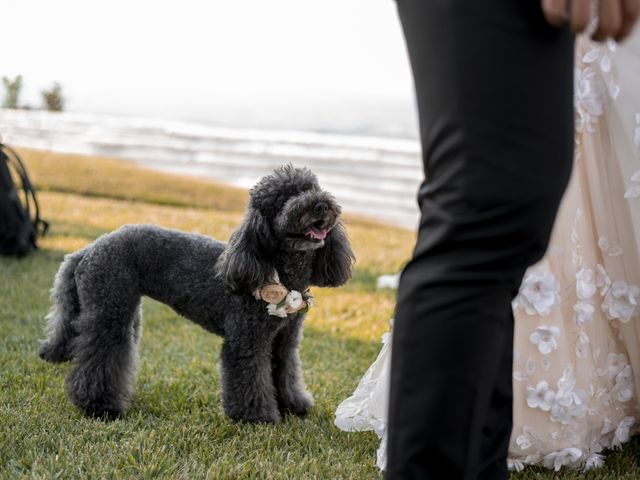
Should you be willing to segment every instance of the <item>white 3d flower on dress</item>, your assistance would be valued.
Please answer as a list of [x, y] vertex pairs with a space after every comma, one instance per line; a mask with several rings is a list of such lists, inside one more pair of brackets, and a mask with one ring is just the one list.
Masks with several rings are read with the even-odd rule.
[[540, 270], [536, 270], [527, 275], [522, 284], [518, 295], [514, 301], [514, 307], [522, 306], [528, 315], [538, 315], [543, 316], [547, 315], [551, 312], [552, 308], [560, 304], [560, 298], [559, 294], [560, 286], [552, 272]]

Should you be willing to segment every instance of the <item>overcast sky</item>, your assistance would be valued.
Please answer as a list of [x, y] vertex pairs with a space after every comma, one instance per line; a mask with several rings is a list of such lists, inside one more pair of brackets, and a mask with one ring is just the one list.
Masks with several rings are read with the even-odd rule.
[[405, 49], [393, 0], [111, 0], [107, 2], [80, 0], [2, 0], [2, 27], [0, 31], [0, 74], [13, 76], [21, 72], [26, 83], [24, 102], [39, 106], [39, 91], [54, 81], [62, 82], [71, 110], [176, 117], [206, 117], [207, 112], [227, 110], [237, 112], [271, 108], [282, 110], [357, 102], [406, 105], [412, 101], [412, 84]]

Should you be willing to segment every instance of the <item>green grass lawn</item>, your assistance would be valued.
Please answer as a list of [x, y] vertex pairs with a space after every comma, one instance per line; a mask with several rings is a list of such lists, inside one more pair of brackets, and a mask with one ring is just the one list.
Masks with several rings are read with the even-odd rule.
[[[23, 260], [0, 258], [0, 478], [220, 478], [363, 479], [381, 478], [375, 466], [376, 437], [372, 432], [347, 434], [333, 426], [333, 413], [338, 403], [350, 393], [379, 350], [379, 336], [387, 330], [394, 304], [394, 292], [375, 291], [376, 276], [398, 270], [410, 254], [415, 235], [405, 230], [383, 226], [358, 217], [347, 217], [346, 222], [358, 259], [354, 280], [341, 289], [314, 289], [317, 304], [309, 311], [301, 353], [305, 379], [317, 402], [307, 418], [287, 417], [279, 426], [235, 424], [225, 418], [220, 405], [217, 364], [222, 341], [173, 313], [168, 307], [147, 299], [144, 303], [144, 324], [137, 392], [131, 409], [125, 417], [109, 423], [85, 418], [67, 401], [63, 382], [70, 365], [51, 365], [36, 358], [37, 339], [42, 337], [43, 318], [49, 306], [49, 291], [55, 273], [64, 254], [125, 223], [154, 223], [226, 239], [241, 220], [247, 192], [210, 182], [150, 171], [116, 160], [20, 150], [40, 191], [42, 214], [52, 224], [49, 236], [41, 241], [41, 250]], [[611, 453], [604, 468], [586, 477], [607, 479], [636, 478], [640, 473], [636, 460], [640, 445], [634, 441], [622, 451]], [[555, 474], [545, 470], [531, 469], [511, 477], [516, 479], [585, 478], [578, 472]]]

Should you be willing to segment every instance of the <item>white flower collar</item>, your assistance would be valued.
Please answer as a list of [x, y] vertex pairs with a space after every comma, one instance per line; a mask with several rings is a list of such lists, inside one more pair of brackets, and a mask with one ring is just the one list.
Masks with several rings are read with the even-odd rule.
[[302, 293], [295, 290], [288, 290], [280, 281], [277, 271], [275, 269], [270, 283], [264, 284], [253, 292], [254, 297], [267, 303], [266, 307], [269, 315], [285, 318], [290, 314], [301, 312], [305, 313], [314, 302], [313, 298], [310, 293], [309, 289]]

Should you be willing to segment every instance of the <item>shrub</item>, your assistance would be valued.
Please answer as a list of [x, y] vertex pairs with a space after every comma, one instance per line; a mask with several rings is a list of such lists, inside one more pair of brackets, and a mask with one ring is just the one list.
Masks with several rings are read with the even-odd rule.
[[44, 90], [41, 92], [43, 101], [43, 109], [50, 111], [55, 111], [59, 112], [64, 110], [64, 105], [65, 101], [62, 93], [62, 89], [61, 85], [57, 82], [55, 82], [50, 90]]
[[13, 81], [7, 77], [3, 77], [2, 80], [6, 91], [5, 96], [3, 103], [3, 108], [10, 108], [14, 109], [18, 108], [18, 103], [23, 84], [21, 75], [17, 75]]

